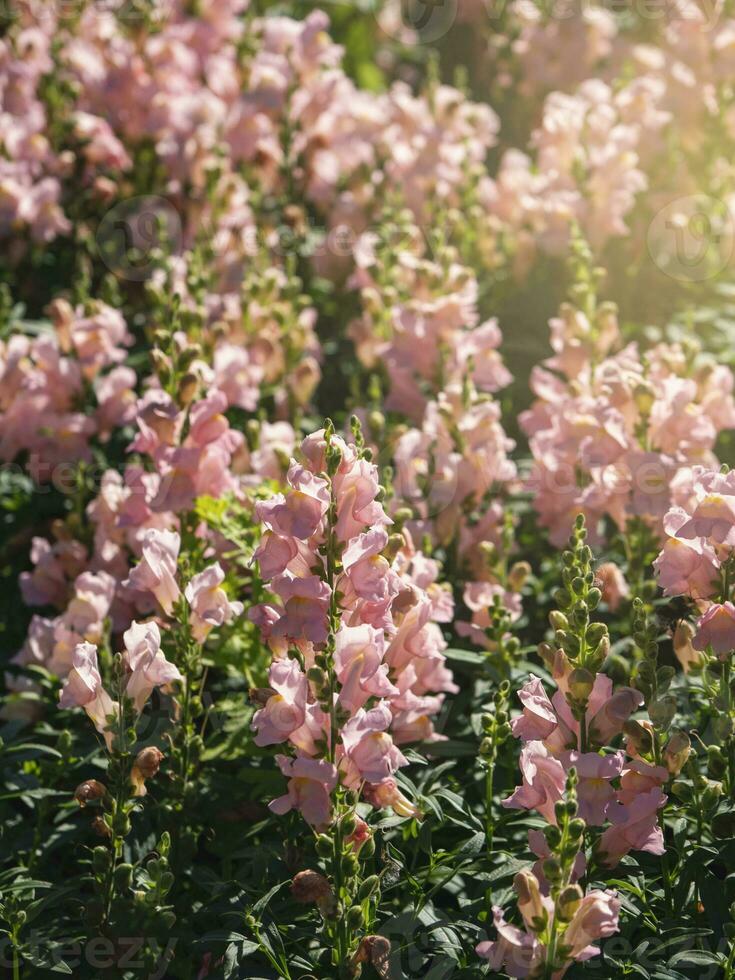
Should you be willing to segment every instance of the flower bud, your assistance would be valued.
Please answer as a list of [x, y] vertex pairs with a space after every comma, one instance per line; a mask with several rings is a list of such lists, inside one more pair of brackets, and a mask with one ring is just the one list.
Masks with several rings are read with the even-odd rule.
[[566, 631], [569, 627], [569, 622], [566, 616], [560, 610], [552, 610], [549, 615], [549, 621], [551, 626], [554, 631]]
[[583, 668], [575, 668], [568, 677], [568, 687], [570, 695], [578, 702], [585, 703], [588, 701], [594, 685], [595, 679], [591, 672]]
[[316, 871], [310, 869], [300, 872], [295, 876], [291, 884], [291, 892], [295, 901], [302, 904], [316, 904], [325, 914], [334, 907], [334, 896], [332, 888], [328, 880], [322, 875]]
[[159, 771], [161, 762], [165, 756], [156, 746], [148, 746], [140, 751], [137, 756], [134, 764], [138, 769], [144, 779], [153, 778]]
[[108, 838], [112, 835], [110, 829], [103, 817], [97, 815], [91, 823], [92, 829], [97, 836], [104, 838]]
[[557, 906], [560, 916], [563, 921], [570, 921], [573, 917], [578, 908], [583, 897], [583, 893], [581, 889], [577, 884], [569, 885], [563, 889], [559, 897]]
[[696, 634], [696, 629], [690, 622], [682, 620], [677, 623], [673, 636], [673, 646], [675, 654], [685, 673], [689, 672], [694, 668], [700, 667], [704, 661], [702, 652], [695, 650], [693, 644], [693, 640]]
[[672, 775], [678, 775], [681, 771], [687, 760], [691, 752], [691, 745], [689, 737], [683, 732], [673, 732], [663, 752], [663, 759], [664, 763]]
[[121, 891], [124, 891], [131, 887], [132, 881], [133, 869], [132, 865], [125, 863], [117, 866], [114, 873], [114, 880], [116, 888]]
[[530, 929], [536, 932], [541, 932], [546, 926], [548, 916], [542, 900], [538, 879], [530, 870], [523, 870], [514, 877], [514, 887], [518, 897], [518, 907], [525, 922]]
[[531, 572], [531, 567], [529, 563], [525, 561], [521, 561], [514, 564], [510, 570], [508, 577], [508, 585], [511, 590], [516, 592], [520, 592], [525, 584]]
[[93, 848], [92, 857], [92, 863], [93, 871], [98, 875], [103, 875], [109, 869], [111, 857], [108, 849], [101, 846]]
[[628, 750], [631, 755], [639, 757], [644, 756], [649, 756], [653, 750], [653, 737], [650, 722], [640, 722], [633, 720], [628, 720], [623, 726], [623, 730], [626, 736]]
[[355, 930], [361, 927], [363, 923], [363, 912], [361, 906], [357, 905], [353, 905], [348, 909], [346, 917], [348, 928]]
[[177, 400], [180, 406], [185, 407], [191, 404], [196, 397], [199, 386], [199, 379], [193, 372], [187, 372], [179, 381], [177, 392]]
[[106, 787], [102, 783], [94, 779], [83, 781], [77, 788], [74, 794], [74, 798], [82, 809], [90, 802], [104, 798], [107, 792]]

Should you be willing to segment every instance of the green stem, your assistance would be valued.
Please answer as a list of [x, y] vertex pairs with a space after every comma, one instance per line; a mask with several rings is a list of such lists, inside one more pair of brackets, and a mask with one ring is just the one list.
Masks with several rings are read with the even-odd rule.
[[[729, 657], [723, 662], [721, 684], [721, 693], [724, 711], [728, 719], [732, 720], [731, 677], [731, 665]], [[726, 739], [728, 787], [728, 792], [731, 798], [735, 798], [735, 742], [731, 733]]]
[[489, 857], [493, 854], [494, 821], [493, 806], [495, 759], [494, 754], [488, 761], [486, 779], [486, 843], [487, 853]]
[[[664, 851], [661, 857], [661, 863], [664, 892], [665, 907], [668, 914], [674, 915], [674, 911], [672, 889], [671, 869], [668, 852], [664, 845]], [[659, 734], [655, 732], [653, 744], [655, 764], [660, 766], [663, 764], [662, 749], [662, 744], [659, 739]], [[665, 814], [666, 806], [665, 802], [658, 812], [658, 821], [665, 842]]]
[[586, 753], [588, 750], [588, 737], [586, 713], [587, 709], [587, 705], [586, 704], [579, 723], [580, 727], [579, 744], [579, 749], [580, 753]]

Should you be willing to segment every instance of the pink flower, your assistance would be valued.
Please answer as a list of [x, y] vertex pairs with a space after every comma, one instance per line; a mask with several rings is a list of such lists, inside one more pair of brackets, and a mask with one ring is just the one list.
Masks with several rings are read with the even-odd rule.
[[654, 789], [659, 789], [669, 780], [669, 772], [667, 768], [662, 766], [653, 766], [637, 758], [626, 763], [623, 769], [620, 787], [617, 793], [617, 801], [629, 807], [637, 797]]
[[119, 714], [119, 704], [111, 699], [103, 687], [97, 661], [97, 650], [95, 645], [85, 642], [77, 644], [72, 657], [72, 666], [59, 697], [60, 708], [83, 707], [98, 732], [103, 735], [109, 749], [112, 745], [114, 734], [108, 730], [108, 717]]
[[330, 794], [337, 785], [337, 769], [327, 760], [317, 760], [302, 758], [291, 759], [282, 755], [277, 755], [276, 760], [284, 776], [288, 777], [288, 793], [270, 802], [269, 807], [276, 814], [283, 815], [294, 809], [299, 810], [309, 824], [319, 831], [326, 830], [331, 820], [331, 805]]
[[589, 738], [599, 745], [607, 745], [614, 737], [622, 732], [625, 723], [633, 712], [643, 704], [644, 699], [640, 692], [631, 687], [619, 687], [610, 697], [605, 700], [594, 713], [588, 711], [588, 730]]
[[536, 809], [550, 824], [556, 824], [555, 803], [563, 797], [566, 784], [566, 774], [562, 763], [553, 756], [541, 741], [531, 741], [525, 743], [521, 752], [520, 766], [523, 777], [523, 783], [512, 795], [501, 802], [504, 807], [516, 809]]
[[128, 581], [131, 587], [138, 591], [152, 593], [166, 614], [171, 615], [174, 603], [179, 599], [180, 591], [175, 578], [180, 544], [179, 533], [152, 528], [145, 531], [142, 547], [142, 558], [138, 565], [131, 570]]
[[316, 644], [323, 644], [327, 637], [327, 610], [330, 594], [328, 586], [318, 576], [312, 575], [302, 578], [296, 577], [287, 572], [272, 581], [271, 587], [284, 602], [283, 614], [271, 629], [271, 634], [276, 637], [281, 636], [294, 642], [304, 641]]
[[575, 767], [579, 778], [577, 790], [579, 807], [579, 815], [588, 825], [601, 826], [605, 823], [605, 816], [608, 805], [615, 800], [615, 794], [610, 781], [620, 776], [625, 757], [622, 751], [605, 757], [593, 752], [580, 753], [573, 751], [565, 754], [563, 761], [566, 769]]
[[695, 650], [705, 651], [709, 645], [715, 653], [720, 656], [724, 655], [735, 649], [735, 605], [727, 600], [724, 604], [712, 604], [703, 616], [698, 621], [694, 638], [692, 644]]
[[358, 785], [364, 781], [369, 783], [378, 784], [392, 776], [399, 767], [407, 765], [408, 761], [394, 744], [392, 738], [387, 732], [392, 720], [390, 709], [385, 702], [380, 702], [376, 707], [369, 710], [359, 709], [342, 728], [341, 739], [345, 754], [341, 766], [346, 769], [345, 783], [351, 786]]
[[591, 941], [610, 936], [617, 932], [619, 927], [618, 920], [621, 903], [612, 891], [591, 891], [583, 897], [563, 936], [563, 946], [569, 948], [569, 958], [573, 960], [586, 959], [599, 953], [599, 948], [591, 945]]
[[251, 726], [257, 733], [255, 740], [256, 745], [265, 746], [282, 742], [303, 725], [306, 717], [306, 704], [309, 688], [306, 676], [295, 659], [275, 660], [269, 671], [269, 685], [274, 692], [263, 707], [255, 713]]
[[695, 599], [709, 598], [713, 593], [719, 577], [720, 564], [711, 545], [701, 540], [684, 541], [677, 537], [672, 536], [667, 538], [663, 548], [653, 563], [661, 587], [667, 596], [687, 595]]
[[657, 812], [665, 802], [667, 798], [660, 788], [652, 788], [647, 792], [637, 795], [629, 805], [614, 803], [609, 806], [606, 815], [611, 824], [603, 833], [598, 846], [605, 866], [614, 867], [625, 854], [632, 850], [643, 850], [656, 855], [663, 854], [665, 849], [663, 833], [657, 821]]
[[198, 643], [203, 643], [212, 629], [219, 627], [241, 614], [244, 608], [242, 603], [229, 600], [225, 591], [220, 587], [226, 576], [218, 562], [193, 577], [185, 589], [185, 596], [191, 608], [191, 621], [192, 634]]
[[255, 507], [256, 517], [270, 530], [283, 537], [293, 537], [306, 540], [316, 533], [329, 506], [330, 500], [329, 488], [326, 481], [314, 475], [296, 462], [292, 462], [287, 479], [292, 488], [286, 495], [276, 494], [270, 501], [259, 501]]
[[358, 597], [369, 602], [378, 603], [392, 596], [395, 577], [386, 558], [381, 553], [388, 544], [388, 535], [384, 527], [376, 526], [352, 539], [344, 550], [342, 557], [343, 568], [349, 579], [351, 585]]
[[63, 616], [66, 625], [72, 630], [90, 641], [97, 642], [101, 637], [105, 618], [108, 614], [115, 594], [116, 582], [108, 573], [102, 571], [97, 573], [85, 572], [78, 576], [74, 584], [75, 592]]
[[356, 459], [344, 470], [344, 461], [333, 481], [337, 507], [336, 533], [341, 541], [348, 541], [365, 530], [368, 526], [391, 524], [392, 522], [385, 513], [382, 506], [376, 499], [379, 489], [376, 466], [364, 459]]
[[365, 624], [356, 627], [342, 626], [335, 637], [335, 668], [341, 687], [339, 698], [339, 704], [352, 713], [363, 706], [369, 697], [390, 697], [398, 695], [400, 691], [388, 680], [388, 666], [382, 662], [385, 641], [383, 632], [375, 629], [369, 625]]
[[521, 978], [529, 976], [543, 961], [544, 948], [536, 937], [506, 923], [502, 909], [494, 905], [493, 910], [493, 921], [498, 934], [497, 940], [480, 942], [476, 947], [476, 954], [487, 961], [492, 971], [504, 971], [511, 977]]
[[136, 711], [140, 712], [150, 696], [155, 687], [163, 687], [175, 681], [183, 680], [177, 666], [167, 660], [160, 647], [161, 639], [158, 625], [153, 621], [142, 623], [133, 621], [129, 629], [124, 633], [123, 640], [126, 650], [126, 664], [131, 673], [126, 686], [126, 695], [132, 699]]
[[525, 741], [537, 740], [544, 741], [557, 728], [558, 720], [551, 701], [548, 697], [541, 681], [535, 675], [531, 674], [529, 679], [518, 692], [518, 696], [523, 705], [523, 711], [521, 715], [511, 721], [511, 728], [514, 736]]
[[726, 541], [735, 527], [735, 496], [716, 492], [711, 492], [703, 495], [698, 501], [690, 519], [679, 528], [678, 535], [683, 538], [710, 538], [717, 543], [722, 543]]
[[596, 576], [598, 584], [602, 591], [602, 599], [613, 612], [617, 611], [623, 601], [629, 597], [630, 589], [620, 568], [613, 562], [601, 563], [597, 570]]
[[298, 539], [290, 537], [283, 537], [271, 531], [264, 531], [260, 543], [254, 554], [254, 558], [258, 561], [262, 578], [266, 581], [284, 572], [289, 564], [299, 555]]

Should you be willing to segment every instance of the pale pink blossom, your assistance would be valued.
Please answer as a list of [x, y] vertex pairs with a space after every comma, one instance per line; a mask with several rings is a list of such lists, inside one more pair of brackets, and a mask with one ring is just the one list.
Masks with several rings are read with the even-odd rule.
[[331, 820], [331, 802], [330, 795], [337, 783], [337, 769], [325, 759], [318, 760], [302, 758], [291, 759], [281, 755], [275, 758], [281, 771], [288, 779], [288, 793], [270, 802], [269, 807], [276, 814], [283, 815], [294, 809], [299, 810], [306, 821], [319, 831], [326, 830]]
[[119, 704], [111, 699], [103, 687], [97, 661], [97, 649], [95, 645], [83, 641], [75, 648], [72, 659], [72, 665], [59, 698], [60, 708], [83, 707], [98, 732], [103, 735], [109, 750], [116, 735], [108, 727], [110, 716], [117, 716], [119, 712]]
[[696, 651], [705, 651], [709, 646], [719, 656], [726, 655], [735, 649], [735, 606], [729, 600], [721, 604], [713, 603], [697, 622], [695, 635], [692, 641], [692, 645]]
[[193, 577], [185, 588], [185, 597], [190, 606], [191, 612], [190, 622], [193, 636], [197, 642], [203, 643], [212, 629], [222, 626], [241, 614], [244, 608], [241, 602], [229, 600], [226, 592], [221, 586], [226, 576], [219, 563], [215, 563]]
[[124, 659], [130, 674], [127, 683], [125, 693], [133, 702], [136, 711], [140, 713], [155, 687], [164, 687], [176, 681], [183, 680], [177, 666], [167, 660], [161, 648], [160, 630], [154, 621], [140, 623], [133, 621], [123, 638], [126, 651]]
[[543, 743], [539, 741], [526, 742], [521, 751], [520, 766], [524, 782], [511, 796], [501, 801], [502, 806], [513, 809], [536, 809], [549, 823], [556, 824], [555, 805], [564, 795], [566, 783], [566, 774], [562, 763], [552, 755]]
[[151, 593], [169, 616], [180, 596], [180, 592], [176, 579], [177, 563], [180, 545], [180, 535], [176, 532], [151, 528], [145, 532], [142, 544], [142, 557], [138, 565], [131, 570], [129, 578], [129, 585], [138, 591]]

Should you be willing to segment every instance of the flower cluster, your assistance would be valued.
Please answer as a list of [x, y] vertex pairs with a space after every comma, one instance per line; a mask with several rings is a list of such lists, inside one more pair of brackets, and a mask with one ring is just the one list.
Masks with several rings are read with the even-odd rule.
[[544, 834], [537, 833], [537, 845], [544, 859], [542, 869], [520, 871], [514, 878], [514, 888], [524, 928], [520, 929], [507, 923], [500, 907], [493, 907], [493, 921], [499, 937], [495, 941], [479, 943], [476, 951], [495, 971], [504, 969], [510, 977], [545, 976], [562, 977], [572, 962], [589, 960], [601, 951], [593, 944], [595, 940], [612, 935], [618, 931], [618, 919], [621, 903], [613, 892], [592, 890], [585, 893], [578, 883], [580, 861], [584, 862], [583, 847], [586, 820], [577, 812], [575, 769], [564, 780], [562, 792], [553, 808], [554, 821]]
[[[27, 453], [29, 470], [38, 482], [51, 480], [56, 466], [91, 459], [90, 442], [94, 435], [104, 440], [112, 430], [132, 420], [135, 412], [136, 373], [123, 363], [132, 338], [119, 311], [99, 301], [74, 308], [65, 300], [57, 300], [51, 305], [52, 329], [32, 337], [20, 332], [12, 334], [7, 343], [0, 342], [0, 430], [0, 459], [10, 463], [22, 452]], [[91, 386], [96, 404], [90, 413], [78, 410], [86, 386]]]
[[[136, 713], [140, 714], [154, 689], [164, 687], [182, 679], [176, 666], [168, 661], [161, 649], [160, 631], [156, 622], [139, 623], [134, 621], [123, 637], [125, 651], [122, 657], [125, 674], [124, 697], [130, 701]], [[72, 664], [59, 698], [59, 706], [63, 708], [83, 707], [98, 732], [103, 735], [110, 749], [120, 728], [120, 703], [114, 700], [104, 688], [98, 665], [96, 646], [83, 641], [75, 647], [72, 657]]]
[[671, 505], [677, 471], [697, 463], [711, 466], [715, 461], [713, 449], [719, 432], [735, 424], [734, 378], [729, 368], [698, 357], [696, 347], [662, 343], [642, 351], [636, 342], [622, 346], [615, 308], [609, 303], [592, 304], [592, 311], [567, 304], [550, 323], [553, 357], [532, 371], [531, 386], [538, 399], [520, 418], [535, 460], [528, 483], [535, 496], [535, 507], [554, 544], [562, 545], [577, 513], [585, 513], [593, 539], [599, 539], [601, 521], [607, 517], [623, 531], [631, 517], [641, 517], [660, 533], [662, 518]]
[[291, 461], [285, 493], [256, 504], [256, 515], [265, 530], [256, 554], [263, 577], [280, 603], [258, 606], [249, 611], [276, 656], [269, 672], [269, 689], [257, 696], [264, 703], [253, 719], [257, 745], [288, 743], [292, 754], [278, 756], [279, 765], [289, 780], [287, 795], [270, 804], [277, 813], [297, 808], [313, 826], [325, 828], [331, 820], [330, 795], [337, 785], [360, 791], [374, 806], [394, 806], [400, 813], [413, 810], [396, 786], [395, 771], [407, 762], [397, 745], [436, 737], [430, 718], [441, 708], [442, 692], [456, 690], [442, 652], [445, 642], [435, 621], [451, 616], [451, 600], [441, 588], [435, 594], [430, 588], [436, 573], [405, 536], [389, 534], [391, 521], [382, 506], [378, 472], [364, 450], [326, 429], [309, 436], [300, 447], [304, 462]]

